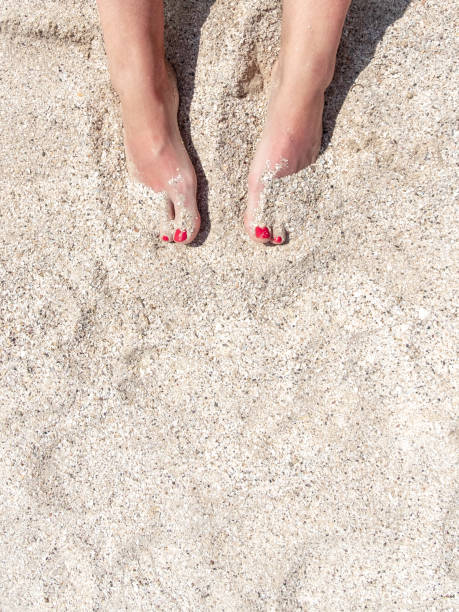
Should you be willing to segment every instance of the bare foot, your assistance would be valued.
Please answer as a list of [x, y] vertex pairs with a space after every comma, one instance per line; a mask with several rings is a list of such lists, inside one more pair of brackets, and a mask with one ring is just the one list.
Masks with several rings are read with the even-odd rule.
[[163, 207], [159, 232], [160, 239], [165, 242], [176, 242], [188, 244], [196, 237], [200, 226], [200, 219], [196, 199], [196, 175], [180, 135], [177, 119], [179, 98], [173, 69], [164, 63], [164, 69], [156, 73], [153, 81], [151, 76], [133, 68], [123, 80], [118, 79], [116, 88], [121, 98], [125, 148], [129, 172], [132, 179], [149, 187], [156, 192], [163, 194]]
[[295, 79], [291, 76], [285, 78], [278, 62], [273, 70], [270, 96], [267, 117], [263, 133], [250, 168], [249, 181], [248, 205], [244, 217], [244, 224], [247, 232], [254, 241], [264, 243], [282, 244], [286, 237], [285, 228], [276, 208], [276, 202], [269, 202], [266, 196], [267, 188], [274, 178], [287, 176], [297, 172], [316, 161], [320, 148], [322, 135], [322, 118], [324, 103], [324, 87], [320, 85], [320, 79], [315, 79], [313, 75]]

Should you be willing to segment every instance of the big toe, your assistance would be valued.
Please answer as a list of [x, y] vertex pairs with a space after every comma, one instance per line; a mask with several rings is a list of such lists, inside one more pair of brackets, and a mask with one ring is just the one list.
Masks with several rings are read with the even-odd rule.
[[165, 197], [165, 201], [163, 205], [163, 208], [161, 216], [159, 233], [161, 241], [165, 243], [173, 242], [174, 226], [174, 211], [172, 203], [169, 199]]
[[192, 205], [182, 205], [176, 206], [176, 214], [174, 222], [174, 231], [173, 238], [175, 243], [187, 244], [191, 243], [199, 232], [201, 219], [196, 204]]
[[272, 233], [270, 225], [266, 219], [262, 218], [257, 214], [257, 210], [249, 206], [244, 216], [244, 226], [248, 235], [254, 242], [261, 243], [268, 243], [272, 236]]
[[256, 241], [265, 243], [271, 239], [272, 234], [271, 229], [263, 222], [259, 222], [261, 223], [255, 225], [253, 229], [252, 236]]
[[246, 231], [252, 241], [264, 244], [269, 242], [272, 236], [272, 232], [269, 226], [262, 222], [257, 223], [253, 222], [246, 222], [244, 223]]

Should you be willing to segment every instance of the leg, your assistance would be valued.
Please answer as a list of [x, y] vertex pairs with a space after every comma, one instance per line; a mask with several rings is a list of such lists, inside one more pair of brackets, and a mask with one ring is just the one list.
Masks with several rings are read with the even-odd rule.
[[177, 123], [178, 93], [172, 68], [166, 63], [164, 51], [164, 20], [162, 0], [97, 0], [113, 86], [119, 94], [121, 102], [126, 154], [131, 175], [136, 180], [147, 185], [157, 192], [166, 192], [164, 220], [160, 231], [163, 241], [191, 242], [199, 231], [200, 218], [196, 202], [196, 176], [182, 140]]
[[325, 91], [333, 77], [337, 51], [346, 14], [351, 0], [283, 0], [283, 17], [280, 54], [273, 71], [268, 114], [263, 134], [250, 168], [248, 205], [244, 219], [246, 229], [250, 237], [258, 242], [282, 243], [284, 239], [283, 229], [279, 228], [273, 234], [271, 228], [257, 226], [255, 221], [263, 187], [262, 177], [266, 174], [267, 163], [277, 177], [285, 176], [298, 172], [316, 160], [320, 149], [322, 134], [322, 117]]

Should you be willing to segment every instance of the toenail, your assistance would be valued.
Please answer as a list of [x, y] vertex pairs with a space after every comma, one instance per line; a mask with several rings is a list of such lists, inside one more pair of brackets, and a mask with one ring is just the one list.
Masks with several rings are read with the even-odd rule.
[[282, 243], [282, 238], [283, 237], [279, 236], [274, 238], [274, 242], [278, 243]]
[[163, 235], [162, 238], [163, 241], [167, 242], [169, 241], [169, 237], [167, 235]]
[[174, 238], [175, 242], [182, 242], [186, 240], [187, 238], [187, 234], [186, 230], [182, 232], [181, 230], [177, 229], [175, 233]]
[[269, 229], [266, 227], [261, 227], [257, 226], [255, 229], [255, 234], [257, 238], [265, 239], [269, 239], [271, 235]]

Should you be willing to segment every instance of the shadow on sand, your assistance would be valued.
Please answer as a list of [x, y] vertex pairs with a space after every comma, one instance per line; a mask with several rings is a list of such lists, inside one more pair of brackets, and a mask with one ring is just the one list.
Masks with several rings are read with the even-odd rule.
[[325, 150], [330, 142], [335, 126], [337, 117], [347, 95], [361, 72], [367, 67], [374, 55], [378, 44], [382, 39], [388, 27], [402, 17], [411, 0], [353, 0], [346, 19], [343, 36], [338, 52], [334, 79], [327, 91], [325, 98], [324, 123], [324, 132], [322, 150]]

